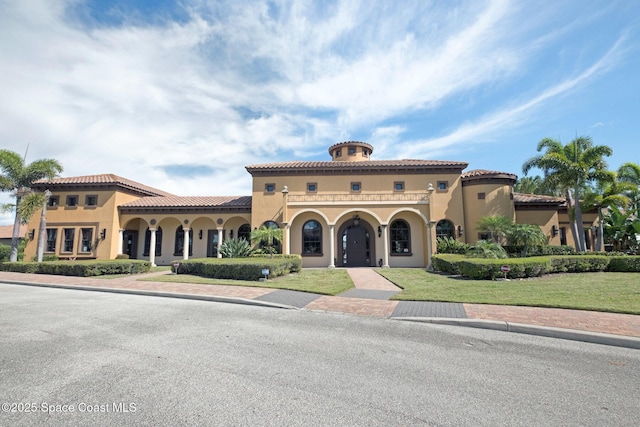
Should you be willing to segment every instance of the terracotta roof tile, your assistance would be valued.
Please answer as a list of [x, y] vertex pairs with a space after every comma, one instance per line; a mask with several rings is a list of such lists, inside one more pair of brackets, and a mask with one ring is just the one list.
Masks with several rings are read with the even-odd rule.
[[562, 198], [542, 195], [528, 194], [518, 193], [514, 193], [514, 203], [523, 204], [555, 204], [559, 205], [564, 203], [566, 199]]
[[[5, 226], [0, 226], [0, 239], [12, 239], [13, 233], [13, 225], [9, 225]], [[20, 227], [19, 235], [22, 239], [26, 236], [27, 230], [27, 225], [25, 224], [21, 224]]]
[[246, 169], [250, 172], [285, 170], [334, 170], [338, 171], [343, 170], [348, 171], [352, 170], [391, 169], [415, 169], [438, 168], [457, 168], [464, 169], [469, 163], [456, 161], [423, 160], [413, 159], [406, 159], [402, 160], [374, 160], [359, 162], [339, 161], [294, 161], [257, 164], [246, 166]]
[[119, 176], [112, 174], [100, 174], [93, 175], [70, 177], [55, 178], [51, 180], [40, 180], [35, 182], [33, 188], [44, 187], [50, 187], [72, 185], [94, 185], [98, 186], [105, 185], [115, 185], [140, 192], [150, 196], [172, 196], [172, 194], [159, 189], [148, 186]]
[[141, 207], [158, 208], [182, 208], [186, 207], [193, 208], [220, 207], [251, 207], [251, 196], [170, 196], [166, 197], [144, 197], [139, 199], [122, 205], [123, 208], [137, 208]]
[[468, 178], [485, 177], [508, 178], [516, 180], [517, 179], [517, 175], [509, 173], [497, 171], [489, 170], [478, 169], [472, 170], [464, 173], [461, 176], [462, 179]]

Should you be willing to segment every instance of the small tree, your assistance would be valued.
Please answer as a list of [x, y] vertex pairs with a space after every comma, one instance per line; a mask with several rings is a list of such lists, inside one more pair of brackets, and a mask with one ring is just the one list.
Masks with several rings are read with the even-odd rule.
[[492, 241], [479, 240], [473, 247], [470, 253], [471, 256], [477, 258], [487, 258], [500, 259], [508, 257], [507, 253], [501, 245]]
[[541, 230], [539, 226], [530, 224], [514, 224], [507, 234], [507, 241], [509, 245], [518, 246], [522, 246], [521, 256], [526, 258], [529, 246], [541, 246], [547, 243], [547, 238]]
[[489, 233], [493, 241], [498, 244], [502, 243], [507, 233], [514, 223], [508, 218], [501, 215], [493, 215], [491, 216], [483, 216], [477, 223], [477, 228], [479, 231]]
[[268, 227], [264, 225], [259, 228], [252, 231], [250, 236], [251, 242], [261, 244], [267, 247], [271, 258], [273, 257], [273, 250], [274, 242], [282, 242], [283, 237], [283, 233], [282, 229], [274, 227]]

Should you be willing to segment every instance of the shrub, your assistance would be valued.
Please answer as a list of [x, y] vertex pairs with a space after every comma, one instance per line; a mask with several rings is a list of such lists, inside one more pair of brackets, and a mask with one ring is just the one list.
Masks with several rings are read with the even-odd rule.
[[148, 272], [151, 266], [149, 262], [140, 260], [118, 261], [100, 261], [93, 260], [89, 261], [52, 261], [39, 263], [35, 262], [26, 262], [4, 263], [0, 263], [0, 270], [14, 272], [44, 274], [88, 277], [93, 276], [117, 274], [138, 274]]
[[130, 258], [129, 254], [119, 254], [114, 258], [117, 260], [129, 259]]
[[225, 279], [256, 281], [266, 276], [262, 273], [263, 269], [269, 269], [268, 279], [300, 271], [302, 267], [302, 258], [298, 255], [274, 255], [273, 258], [267, 257], [227, 258], [218, 259], [214, 258], [183, 260], [178, 260], [172, 263], [172, 271], [175, 271], [174, 263], [179, 263], [177, 273], [182, 274], [190, 274], [205, 277]]
[[505, 277], [501, 269], [502, 265], [507, 265], [511, 268], [507, 275], [508, 278], [514, 278], [535, 277], [543, 275], [551, 270], [551, 263], [549, 257], [531, 257], [529, 258], [523, 258], [511, 259], [507, 262], [503, 259], [467, 259], [463, 260], [458, 263], [460, 271], [463, 276], [475, 279], [494, 279], [498, 277]]
[[0, 262], [2, 262], [9, 261], [11, 248], [9, 245], [0, 244]]
[[494, 242], [483, 240], [479, 240], [473, 247], [469, 254], [471, 257], [478, 258], [494, 258], [492, 259], [501, 258], [507, 258], [507, 254], [500, 244]]
[[220, 252], [224, 258], [236, 258], [247, 257], [251, 255], [252, 251], [251, 246], [246, 239], [230, 239], [226, 240], [222, 243]]
[[640, 256], [614, 256], [609, 256], [609, 263], [607, 267], [607, 271], [620, 272], [640, 272]]
[[[541, 246], [532, 246], [528, 248], [527, 255], [531, 257], [536, 256], [563, 255], [572, 255], [576, 253], [573, 247], [565, 245], [560, 246], [550, 245], [543, 245]], [[521, 257], [523, 249], [523, 245], [507, 245], [503, 247], [507, 253], [509, 257]]]
[[471, 245], [461, 242], [456, 239], [452, 237], [438, 237], [436, 240], [437, 252], [440, 254], [464, 254], [468, 253], [471, 249]]
[[432, 256], [432, 266], [434, 270], [450, 274], [460, 274], [460, 269], [458, 263], [466, 258], [464, 255], [454, 254], [440, 254]]
[[571, 256], [557, 256], [551, 257], [551, 262], [552, 272], [567, 272], [571, 273], [576, 272], [587, 272], [604, 271], [608, 266], [610, 259], [609, 257], [602, 255], [575, 255]]

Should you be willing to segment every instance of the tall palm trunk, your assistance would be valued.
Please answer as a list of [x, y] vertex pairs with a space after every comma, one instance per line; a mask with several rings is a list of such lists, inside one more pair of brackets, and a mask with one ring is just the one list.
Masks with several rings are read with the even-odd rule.
[[578, 233], [579, 249], [580, 252], [586, 252], [586, 244], [584, 231], [582, 211], [581, 209], [579, 188], [579, 184], [577, 182], [574, 190], [575, 196], [574, 204], [575, 208], [575, 218], [577, 233]]
[[49, 190], [45, 190], [45, 196], [42, 207], [39, 228], [38, 240], [37, 249], [37, 262], [43, 262], [44, 248], [46, 241], [46, 214], [48, 203], [51, 193]]
[[[574, 241], [574, 245], [577, 250], [581, 252], [580, 246], [580, 242], [576, 219], [575, 214], [575, 209], [573, 198], [569, 189], [566, 190], [566, 195], [568, 214], [570, 222], [570, 226], [571, 228]], [[572, 207], [574, 210], [573, 215], [571, 212]]]
[[15, 216], [13, 229], [11, 244], [10, 258], [10, 262], [16, 262], [18, 259], [18, 250], [20, 235], [20, 224], [21, 220], [20, 216], [18, 212], [18, 207], [21, 200], [21, 195], [16, 195]]

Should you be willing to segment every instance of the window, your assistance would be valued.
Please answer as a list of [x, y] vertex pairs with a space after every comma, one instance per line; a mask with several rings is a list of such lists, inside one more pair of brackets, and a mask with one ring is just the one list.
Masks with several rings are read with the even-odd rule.
[[359, 182], [352, 182], [351, 185], [351, 191], [354, 192], [360, 192], [361, 190], [361, 183]]
[[48, 228], [46, 231], [47, 240], [46, 243], [46, 252], [55, 252], [56, 248], [57, 233], [57, 229]]
[[66, 206], [69, 207], [76, 207], [78, 204], [78, 197], [77, 195], [73, 195], [71, 196], [67, 196], [66, 201]]
[[399, 192], [401, 192], [405, 190], [405, 183], [403, 182], [395, 182], [394, 185], [394, 191]]
[[[161, 256], [162, 242], [162, 227], [158, 227], [156, 231], [155, 256]], [[143, 256], [149, 256], [150, 252], [151, 232], [149, 228], [147, 228], [145, 234], [144, 249]]]
[[356, 147], [348, 147], [348, 155], [355, 155], [356, 153]]
[[250, 242], [251, 226], [248, 224], [244, 224], [238, 229], [238, 233], [237, 238], [239, 239], [243, 239], [249, 242]]
[[311, 256], [317, 255], [318, 256], [322, 255], [322, 227], [318, 221], [310, 220], [303, 225], [302, 240], [302, 255]]
[[56, 208], [59, 204], [59, 196], [50, 196], [47, 204], [48, 208]]
[[97, 206], [98, 195], [87, 195], [85, 198], [85, 206], [89, 207], [93, 207]]
[[448, 181], [438, 181], [437, 184], [437, 190], [440, 191], [446, 191], [448, 188]]
[[449, 237], [453, 238], [454, 236], [454, 226], [452, 222], [448, 220], [440, 220], [436, 225], [436, 237]]
[[478, 194], [477, 192], [477, 198], [480, 200], [484, 200], [486, 196], [487, 195], [483, 192], [479, 192]]
[[[281, 242], [275, 239], [274, 238], [272, 245], [272, 250], [276, 253], [281, 253]], [[274, 221], [265, 221], [263, 224], [264, 227], [274, 229], [278, 229], [279, 225]], [[260, 247], [266, 249], [268, 244], [267, 240], [262, 240], [260, 243]]]
[[317, 183], [307, 183], [307, 192], [312, 193], [316, 193], [317, 191]]
[[79, 252], [83, 252], [87, 253], [92, 251], [93, 228], [81, 228], [81, 236], [80, 247]]
[[265, 193], [274, 193], [275, 191], [275, 184], [273, 183], [268, 183], [266, 184], [265, 185]]
[[491, 240], [491, 233], [489, 232], [481, 232], [479, 233], [478, 234], [478, 239], [481, 240]]
[[[184, 247], [184, 239], [185, 235], [183, 226], [181, 226], [176, 229], [175, 237], [174, 256], [178, 256], [183, 255]], [[189, 228], [189, 243], [188, 252], [189, 256], [192, 255], [193, 249], [193, 230]]]
[[364, 157], [368, 157], [369, 155], [369, 150], [365, 148], [363, 148], [362, 152], [362, 156]]
[[71, 228], [66, 228], [64, 229], [63, 230], [63, 245], [62, 252], [73, 252], [74, 242], [75, 233], [75, 229]]
[[335, 152], [335, 157], [341, 157], [342, 155], [342, 151], [341, 149], [337, 149]]
[[405, 220], [396, 220], [391, 224], [390, 229], [391, 253], [392, 255], [405, 254], [411, 254], [410, 228], [408, 224]]

